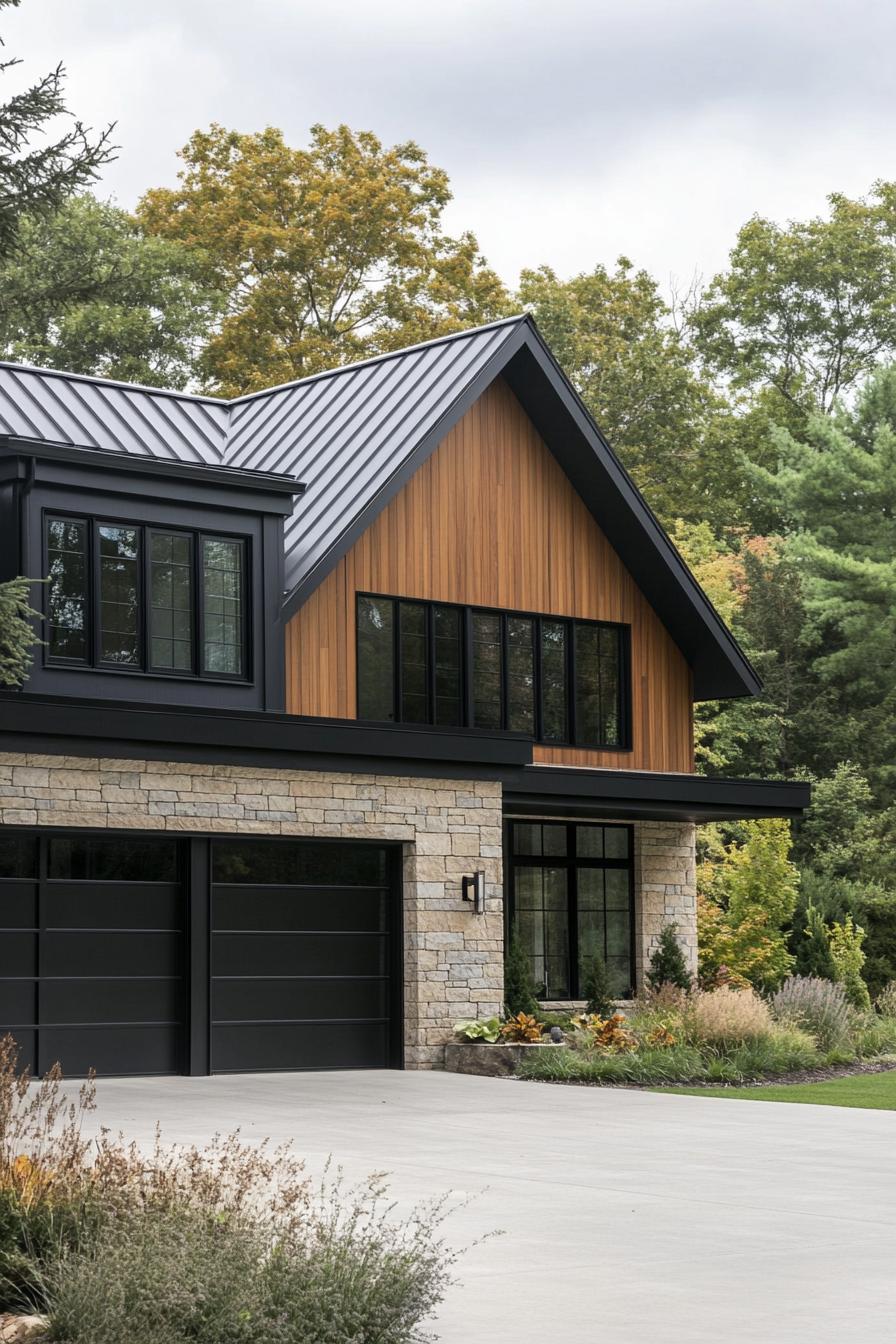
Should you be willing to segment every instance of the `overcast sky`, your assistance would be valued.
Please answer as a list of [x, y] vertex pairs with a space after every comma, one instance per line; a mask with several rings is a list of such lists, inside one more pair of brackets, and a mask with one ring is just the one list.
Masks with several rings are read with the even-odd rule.
[[890, 0], [632, 0], [317, 0], [22, 0], [22, 8], [0, 14], [8, 54], [25, 58], [25, 74], [36, 75], [61, 58], [67, 66], [70, 108], [95, 125], [116, 119], [121, 158], [106, 173], [102, 190], [131, 206], [146, 187], [175, 181], [176, 152], [193, 130], [214, 120], [244, 131], [279, 125], [291, 143], [301, 144], [314, 121], [374, 130], [386, 143], [415, 138], [450, 176], [455, 195], [448, 218], [450, 229], [473, 228], [489, 260], [511, 284], [522, 266], [548, 263], [565, 275], [626, 253], [662, 281], [710, 275], [723, 264], [738, 226], [754, 211], [782, 220], [822, 212], [828, 191], [862, 194], [877, 177], [896, 177], [896, 98], [893, 71], [896, 5]]

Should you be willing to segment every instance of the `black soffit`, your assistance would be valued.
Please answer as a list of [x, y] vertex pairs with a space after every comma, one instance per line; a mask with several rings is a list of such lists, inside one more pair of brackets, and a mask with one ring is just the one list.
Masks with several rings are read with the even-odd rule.
[[396, 726], [373, 727], [346, 720], [317, 720], [279, 714], [160, 709], [85, 700], [55, 700], [7, 692], [0, 694], [0, 750], [60, 755], [157, 760], [351, 772], [423, 778], [439, 777], [493, 780], [502, 784], [507, 815], [703, 821], [765, 817], [799, 817], [810, 803], [810, 786], [802, 782], [724, 779], [693, 775], [532, 765], [532, 741], [520, 735]]

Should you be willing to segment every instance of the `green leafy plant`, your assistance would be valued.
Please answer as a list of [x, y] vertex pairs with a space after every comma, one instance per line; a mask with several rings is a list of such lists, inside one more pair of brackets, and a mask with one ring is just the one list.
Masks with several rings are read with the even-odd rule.
[[607, 965], [604, 959], [598, 952], [589, 959], [582, 990], [586, 999], [586, 1013], [605, 1018], [611, 1016], [614, 1010], [615, 997]]
[[677, 926], [673, 923], [667, 923], [661, 931], [657, 945], [651, 956], [646, 979], [651, 989], [658, 990], [661, 986], [670, 984], [684, 990], [689, 990], [692, 981], [677, 934]]
[[530, 960], [521, 943], [517, 934], [512, 932], [506, 947], [504, 969], [504, 1000], [505, 1012], [510, 1016], [521, 1013], [534, 1014], [537, 1010], [537, 1004], [534, 979]]
[[466, 1020], [455, 1023], [453, 1029], [456, 1035], [467, 1041], [484, 1041], [492, 1044], [497, 1041], [501, 1033], [501, 1022], [497, 1017], [483, 1020]]

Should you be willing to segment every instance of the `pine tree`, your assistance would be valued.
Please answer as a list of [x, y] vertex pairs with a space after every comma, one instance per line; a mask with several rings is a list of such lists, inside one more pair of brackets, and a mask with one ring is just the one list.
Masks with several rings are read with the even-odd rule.
[[505, 1011], [508, 1016], [514, 1016], [520, 1013], [534, 1014], [538, 1008], [535, 991], [535, 985], [530, 961], [517, 935], [513, 932], [506, 947], [504, 969], [504, 1001]]
[[32, 661], [32, 647], [41, 642], [35, 633], [31, 620], [40, 619], [40, 613], [31, 608], [28, 600], [32, 581], [22, 576], [0, 584], [0, 685], [18, 687], [26, 680]]
[[[80, 121], [73, 119], [57, 140], [31, 148], [34, 135], [43, 135], [57, 119], [69, 116], [64, 97], [64, 67], [60, 64], [25, 90], [9, 98], [0, 108], [0, 258], [8, 257], [15, 245], [19, 221], [24, 214], [51, 214], [70, 196], [95, 181], [101, 168], [115, 156], [110, 141], [112, 125], [95, 138]], [[0, 62], [0, 76], [21, 62], [13, 58]], [[0, 0], [0, 10], [18, 6], [20, 0]]]
[[677, 927], [673, 922], [665, 925], [660, 935], [658, 944], [651, 957], [647, 977], [648, 985], [656, 991], [664, 984], [672, 984], [684, 990], [690, 989], [691, 979], [680, 944], [676, 935]]
[[588, 967], [583, 983], [583, 991], [587, 1000], [586, 1011], [590, 1014], [595, 1014], [604, 1019], [611, 1017], [615, 1010], [614, 997], [609, 973], [605, 960], [599, 953], [595, 953], [588, 963]]

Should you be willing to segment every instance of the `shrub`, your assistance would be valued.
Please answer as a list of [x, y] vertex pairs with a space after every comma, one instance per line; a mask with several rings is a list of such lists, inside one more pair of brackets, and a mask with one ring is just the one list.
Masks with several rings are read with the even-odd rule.
[[865, 936], [865, 930], [854, 922], [851, 915], [846, 915], [842, 923], [836, 922], [831, 926], [829, 937], [831, 954], [835, 967], [837, 979], [843, 985], [848, 1001], [858, 1009], [870, 1009], [870, 995], [861, 973], [865, 960], [862, 944]]
[[776, 1077], [795, 1071], [817, 1067], [823, 1060], [811, 1037], [796, 1028], [777, 1028], [768, 1036], [733, 1046], [722, 1053], [715, 1053], [684, 1042], [665, 1048], [645, 1048], [622, 1054], [561, 1049], [532, 1052], [521, 1064], [518, 1075], [524, 1079], [601, 1084], [665, 1085], [710, 1082], [735, 1084]]
[[377, 1180], [350, 1192], [328, 1176], [316, 1191], [290, 1149], [243, 1144], [235, 1134], [217, 1139], [204, 1150], [164, 1145], [159, 1136], [148, 1154], [105, 1133], [92, 1142], [83, 1137], [83, 1121], [94, 1104], [94, 1084], [89, 1080], [74, 1102], [65, 1101], [57, 1069], [37, 1085], [18, 1072], [15, 1044], [9, 1036], [0, 1043], [0, 1310], [39, 1310], [51, 1316], [51, 1338], [75, 1344], [225, 1344], [291, 1344], [298, 1339], [337, 1344], [376, 1339], [384, 1344], [409, 1344], [447, 1286], [456, 1257], [440, 1239], [443, 1205], [419, 1207], [406, 1222], [396, 1219]]
[[605, 1020], [598, 1015], [579, 1015], [573, 1019], [573, 1024], [580, 1035], [582, 1044], [587, 1048], [618, 1053], [635, 1049], [639, 1046], [637, 1038], [627, 1027], [625, 1017], [620, 1013], [615, 1013]]
[[503, 1041], [510, 1043], [540, 1042], [542, 1034], [541, 1025], [534, 1016], [522, 1012], [508, 1019], [501, 1028], [500, 1034]]
[[658, 990], [664, 985], [673, 985], [683, 990], [688, 990], [692, 982], [677, 935], [677, 926], [673, 923], [668, 923], [662, 929], [657, 946], [651, 957], [647, 974], [647, 982], [651, 989]]
[[878, 996], [888, 983], [896, 981], [896, 893], [877, 888], [866, 891], [864, 899], [856, 912], [867, 931], [867, 937], [864, 949], [867, 957], [862, 973], [872, 996]]
[[891, 980], [880, 991], [875, 1001], [877, 1012], [883, 1017], [896, 1019], [896, 980]]
[[789, 822], [773, 818], [742, 823], [744, 845], [732, 844], [723, 849], [720, 860], [707, 860], [698, 869], [698, 939], [701, 979], [710, 983], [721, 964], [759, 988], [775, 987], [790, 973], [793, 963], [784, 929], [791, 924], [797, 901], [799, 873], [789, 859], [790, 843]]
[[794, 932], [791, 939], [791, 946], [795, 955], [795, 971], [798, 977], [827, 979], [832, 981], [836, 979], [836, 969], [830, 947], [829, 931], [820, 910], [810, 901], [802, 912], [798, 911], [794, 921]]
[[803, 976], [794, 976], [787, 979], [770, 1001], [772, 1015], [777, 1021], [791, 1024], [808, 1031], [825, 1051], [844, 1046], [849, 1040], [850, 1013], [843, 986], [828, 979]]
[[604, 1018], [610, 1017], [613, 1013], [615, 996], [612, 990], [608, 968], [603, 957], [598, 952], [590, 959], [583, 986], [583, 990], [587, 1001], [586, 1012]]
[[521, 1013], [534, 1014], [537, 1010], [537, 1005], [534, 979], [530, 961], [516, 933], [512, 933], [506, 948], [504, 968], [504, 1005], [506, 1015], [513, 1016]]
[[896, 1053], [896, 1019], [889, 1017], [882, 1017], [872, 1012], [854, 1013], [851, 1025], [850, 1037], [853, 1053], [861, 1058], [868, 1058]]
[[688, 1038], [693, 1044], [717, 1047], [728, 1047], [767, 1038], [773, 1033], [774, 1027], [768, 1006], [753, 990], [736, 990], [726, 986], [712, 991], [698, 991], [690, 997], [684, 1016], [684, 1025]]
[[383, 1344], [406, 1344], [420, 1338], [416, 1328], [441, 1299], [454, 1259], [436, 1235], [443, 1216], [439, 1205], [422, 1208], [408, 1224], [389, 1218], [382, 1188], [373, 1183], [347, 1193], [338, 1182], [327, 1182], [304, 1209], [301, 1223], [285, 1230], [247, 1216], [213, 1217], [204, 1209], [181, 1204], [138, 1211], [105, 1226], [91, 1250], [64, 1259], [52, 1275], [51, 1337], [72, 1344], [256, 1344], [288, 1344], [312, 1338], [317, 1344], [344, 1344], [375, 1339]]

